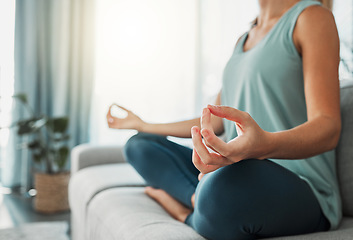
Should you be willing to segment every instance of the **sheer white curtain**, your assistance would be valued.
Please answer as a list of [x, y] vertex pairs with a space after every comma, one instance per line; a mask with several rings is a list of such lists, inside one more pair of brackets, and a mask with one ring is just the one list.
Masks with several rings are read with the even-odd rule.
[[97, 14], [96, 29], [96, 69], [94, 93], [92, 101], [92, 113], [91, 142], [101, 144], [124, 144], [128, 137], [132, 135], [135, 131], [121, 130], [117, 131], [108, 129], [105, 117], [109, 105], [114, 102], [132, 110], [145, 120], [152, 122], [166, 122], [182, 120], [200, 115], [202, 108], [208, 103], [212, 103], [220, 89], [223, 69], [232, 53], [235, 44], [240, 35], [249, 28], [251, 20], [256, 16], [257, 8], [257, 1], [226, 0], [99, 0], [96, 7]]
[[[72, 147], [78, 144], [88, 141], [88, 125], [92, 85], [92, 78], [93, 60], [92, 51], [94, 47], [92, 41], [94, 34], [93, 18], [94, 0], [65, 0], [59, 1], [39, 0], [27, 1], [17, 0], [15, 10], [15, 38], [11, 40], [14, 45], [14, 69], [15, 77], [13, 89], [15, 93], [27, 93], [28, 101], [36, 114], [45, 114], [50, 117], [69, 116], [69, 146]], [[3, 166], [1, 180], [3, 185], [9, 187], [16, 187], [21, 186], [25, 191], [31, 187], [32, 155], [27, 148], [19, 148], [28, 136], [18, 136], [16, 128], [12, 128], [9, 135], [6, 157], [2, 158]], [[28, 116], [19, 103], [11, 112], [12, 121], [15, 122]]]

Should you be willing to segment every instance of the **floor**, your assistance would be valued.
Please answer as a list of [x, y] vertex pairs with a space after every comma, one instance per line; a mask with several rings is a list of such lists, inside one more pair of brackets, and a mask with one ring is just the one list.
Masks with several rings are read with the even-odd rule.
[[25, 223], [41, 222], [46, 221], [65, 221], [70, 222], [70, 211], [54, 214], [43, 214], [35, 212], [32, 206], [33, 202], [33, 197], [31, 197], [27, 194], [16, 192], [9, 194], [3, 191], [0, 191], [0, 229], [4, 228], [15, 227]]

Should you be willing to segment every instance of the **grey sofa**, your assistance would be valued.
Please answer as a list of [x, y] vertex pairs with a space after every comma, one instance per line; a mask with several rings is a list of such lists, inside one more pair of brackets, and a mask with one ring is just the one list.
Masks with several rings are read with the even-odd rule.
[[[144, 181], [124, 159], [121, 148], [114, 146], [102, 146], [80, 145], [72, 150], [72, 175], [69, 186], [69, 201], [72, 213], [71, 223], [73, 240], [133, 240], [144, 239], [159, 240], [178, 239], [182, 240], [193, 239], [204, 239], [189, 227], [171, 218], [158, 204], [143, 193]], [[299, 239], [308, 240], [323, 240], [327, 239], [348, 240], [353, 240], [353, 81], [341, 81], [341, 104], [343, 128], [340, 141], [336, 151], [337, 155], [337, 168], [342, 198], [343, 210], [343, 219], [338, 230], [297, 236], [273, 238], [291, 240]]]

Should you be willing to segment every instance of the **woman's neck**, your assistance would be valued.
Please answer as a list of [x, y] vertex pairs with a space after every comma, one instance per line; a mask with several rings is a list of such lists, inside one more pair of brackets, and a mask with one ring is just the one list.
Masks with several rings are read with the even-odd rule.
[[301, 0], [258, 0], [260, 8], [260, 12], [258, 17], [257, 20], [257, 25], [260, 26], [265, 26], [269, 24], [273, 21], [275, 21], [279, 19], [284, 13], [298, 2]]

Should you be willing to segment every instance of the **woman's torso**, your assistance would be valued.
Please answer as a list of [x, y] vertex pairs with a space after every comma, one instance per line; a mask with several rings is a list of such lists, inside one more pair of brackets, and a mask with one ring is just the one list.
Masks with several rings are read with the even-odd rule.
[[[307, 121], [307, 115], [304, 89], [302, 60], [293, 42], [293, 32], [297, 18], [306, 7], [320, 3], [313, 1], [300, 1], [285, 13], [264, 37], [248, 50], [244, 52], [244, 45], [249, 33], [245, 33], [239, 41], [224, 71], [221, 103], [248, 112], [265, 131], [274, 132], [290, 129]], [[338, 224], [341, 217], [340, 199], [335, 172], [335, 159], [334, 150], [311, 158], [299, 160], [286, 160], [270, 159], [295, 173], [310, 185], [320, 204], [325, 215], [331, 223], [331, 228], [335, 228]], [[227, 140], [236, 137], [235, 123], [224, 119], [224, 124]]]

